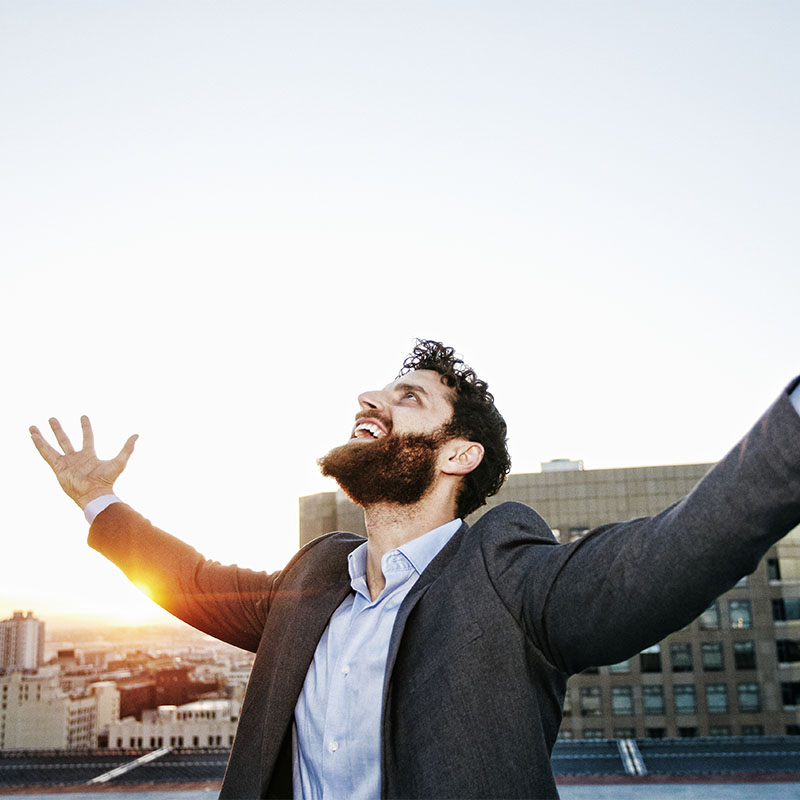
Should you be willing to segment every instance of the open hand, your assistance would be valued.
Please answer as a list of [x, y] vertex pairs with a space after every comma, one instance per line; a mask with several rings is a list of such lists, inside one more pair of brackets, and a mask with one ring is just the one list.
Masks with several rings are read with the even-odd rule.
[[49, 444], [35, 425], [29, 429], [34, 444], [41, 455], [53, 470], [63, 490], [83, 509], [88, 502], [100, 496], [113, 493], [113, 483], [124, 469], [133, 450], [137, 435], [130, 436], [116, 457], [110, 460], [99, 460], [95, 453], [93, 432], [88, 416], [81, 416], [83, 438], [82, 450], [76, 451], [56, 418], [49, 419], [50, 425], [63, 454]]

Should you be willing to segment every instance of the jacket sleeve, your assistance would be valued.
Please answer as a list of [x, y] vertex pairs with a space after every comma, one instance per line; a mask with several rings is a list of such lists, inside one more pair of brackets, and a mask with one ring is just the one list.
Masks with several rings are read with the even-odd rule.
[[98, 515], [89, 530], [88, 544], [117, 565], [133, 583], [143, 588], [152, 599], [170, 613], [203, 632], [241, 648], [255, 652], [259, 644], [275, 582], [280, 572], [270, 575], [208, 560], [187, 544], [159, 529], [124, 503], [114, 503]]
[[551, 663], [568, 674], [590, 666], [617, 662], [631, 656], [689, 623], [706, 609], [711, 601], [755, 569], [769, 547], [800, 523], [800, 419], [788, 396], [796, 380], [730, 453], [705, 476], [691, 493], [656, 516], [602, 526], [572, 544], [559, 545], [528, 532], [528, 547], [518, 534], [516, 547], [509, 548], [495, 584], [504, 601]]

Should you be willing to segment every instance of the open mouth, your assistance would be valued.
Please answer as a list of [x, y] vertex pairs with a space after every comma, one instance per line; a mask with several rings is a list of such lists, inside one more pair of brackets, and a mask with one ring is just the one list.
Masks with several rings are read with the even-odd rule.
[[379, 425], [373, 422], [365, 421], [357, 424], [353, 432], [352, 438], [363, 439], [379, 439], [385, 437], [387, 434]]

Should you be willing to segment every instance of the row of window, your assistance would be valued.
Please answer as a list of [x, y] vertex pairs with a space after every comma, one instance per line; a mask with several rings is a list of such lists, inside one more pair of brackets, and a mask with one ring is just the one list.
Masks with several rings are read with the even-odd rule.
[[[725, 667], [725, 655], [723, 642], [703, 642], [700, 646], [700, 658], [703, 672], [723, 671]], [[681, 642], [672, 642], [669, 646], [671, 672], [690, 672], [694, 670], [694, 657], [691, 643]], [[757, 668], [755, 642], [751, 640], [732, 642], [733, 665], [736, 670], [753, 670]], [[656, 644], [639, 653], [640, 669], [643, 673], [662, 673], [662, 648], [660, 644]], [[789, 640], [782, 640], [783, 644], [778, 652], [779, 659], [795, 652], [793, 645], [800, 651], [800, 643]], [[630, 660], [608, 666], [609, 672], [613, 674], [625, 674], [630, 672]], [[594, 668], [586, 671], [590, 673], [598, 671]]]
[[[708, 736], [715, 737], [736, 735], [731, 725], [715, 725], [708, 728]], [[638, 738], [637, 730], [632, 727], [614, 727], [612, 737], [617, 739], [628, 738]], [[746, 736], [763, 736], [765, 732], [761, 724], [739, 726], [739, 735]], [[604, 728], [583, 728], [580, 734], [580, 738], [587, 739], [606, 739]], [[644, 738], [658, 739], [665, 738], [667, 734], [665, 727], [646, 727], [644, 731]], [[699, 735], [697, 726], [681, 726], [677, 728], [678, 738], [693, 738]], [[800, 725], [794, 724], [785, 725], [785, 735], [800, 735]], [[570, 740], [575, 738], [573, 731], [566, 729], [559, 730], [558, 738], [562, 740]]]
[[[692, 684], [678, 684], [673, 687], [674, 712], [679, 715], [695, 714], [698, 710], [696, 687]], [[664, 715], [666, 711], [664, 687], [659, 685], [641, 686], [642, 711], [646, 715]], [[737, 687], [737, 705], [739, 713], [755, 713], [761, 711], [760, 689], [758, 683], [739, 683]], [[621, 686], [611, 688], [611, 710], [614, 715], [622, 716], [635, 715], [633, 686]], [[724, 684], [707, 684], [705, 688], [705, 702], [708, 713], [729, 713], [728, 685]], [[600, 687], [592, 686], [579, 688], [580, 716], [602, 716], [602, 693]], [[571, 706], [565, 702], [564, 712], [565, 716], [571, 714]], [[797, 691], [800, 698], [800, 683], [797, 684]]]
[[[671, 672], [694, 672], [695, 665], [692, 644], [685, 642], [673, 642], [668, 645]], [[700, 663], [704, 672], [722, 671], [726, 668], [723, 642], [703, 642], [700, 646]], [[732, 641], [733, 666], [737, 670], [755, 670], [757, 666], [755, 642], [750, 640]], [[779, 664], [787, 664], [800, 663], [800, 641], [791, 639], [780, 639], [775, 642], [777, 660]], [[662, 647], [658, 643], [639, 654], [641, 672], [649, 673], [662, 673]], [[631, 671], [630, 660], [608, 666], [608, 671], [613, 674], [626, 674]], [[585, 669], [585, 674], [597, 674], [598, 668]]]
[[[144, 737], [129, 737], [128, 748], [144, 748]], [[222, 746], [222, 736], [218, 735], [208, 735], [206, 746]], [[149, 744], [149, 748], [164, 747], [164, 737], [159, 736], [157, 737], [150, 737]], [[174, 747], [180, 747], [184, 746], [184, 736], [171, 736], [169, 739], [169, 746]], [[192, 736], [192, 747], [200, 747], [200, 736]], [[124, 748], [123, 737], [117, 737], [116, 742], [116, 748]], [[233, 745], [234, 735], [228, 735], [228, 746]]]
[[[751, 599], [729, 599], [728, 604], [728, 622], [731, 629], [751, 629], [753, 624]], [[796, 598], [776, 598], [771, 600], [773, 621], [785, 621], [800, 620], [800, 597]], [[720, 630], [721, 620], [719, 601], [714, 601], [698, 619], [698, 624], [701, 630]]]

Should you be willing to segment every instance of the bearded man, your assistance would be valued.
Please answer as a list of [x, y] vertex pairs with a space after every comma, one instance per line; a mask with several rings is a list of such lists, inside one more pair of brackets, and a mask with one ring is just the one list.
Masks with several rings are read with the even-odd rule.
[[800, 380], [794, 380], [748, 434], [687, 496], [656, 516], [603, 526], [570, 544], [558, 544], [542, 518], [522, 503], [500, 503], [470, 527], [461, 520], [499, 490], [509, 469], [505, 424], [485, 383], [442, 343], [419, 340], [397, 379], [382, 390], [363, 393], [350, 440], [320, 460], [320, 465], [364, 511], [368, 539], [344, 532], [325, 535], [305, 546], [282, 571], [270, 575], [217, 564], [153, 525], [113, 495], [113, 484], [133, 451], [133, 436], [111, 462], [96, 459], [90, 422], [82, 417], [84, 448], [76, 452], [56, 419], [50, 422], [62, 454], [31, 427], [33, 442], [90, 521], [89, 544], [115, 562], [135, 583], [144, 582], [161, 606], [199, 629], [256, 655], [220, 797], [387, 798], [558, 798], [548, 759], [558, 731], [567, 677], [585, 668], [624, 660], [696, 618], [718, 596], [755, 568], [767, 548], [800, 522]]

